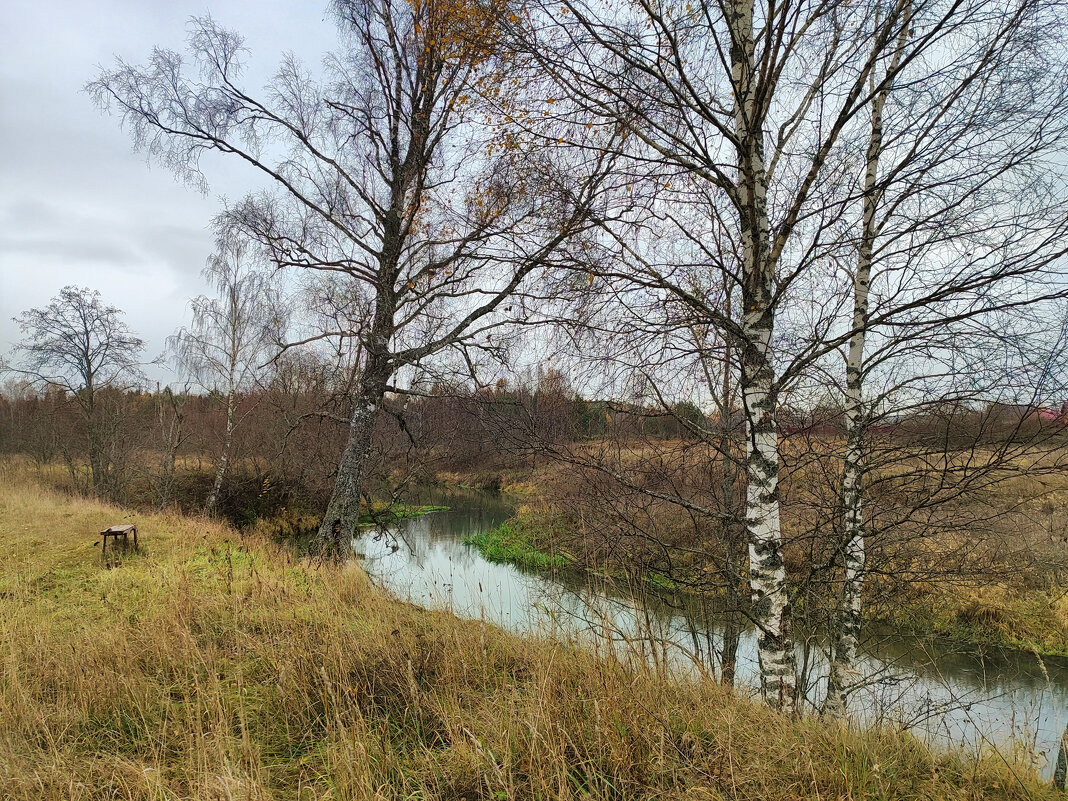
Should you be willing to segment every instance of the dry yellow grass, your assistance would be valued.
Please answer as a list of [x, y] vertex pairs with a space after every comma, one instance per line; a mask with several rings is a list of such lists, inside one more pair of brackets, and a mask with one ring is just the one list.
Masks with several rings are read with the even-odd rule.
[[137, 515], [145, 550], [109, 570], [100, 563], [94, 532], [129, 516], [120, 509], [43, 489], [25, 471], [8, 466], [0, 471], [0, 797], [7, 799], [495, 799], [996, 799], [1053, 798], [1020, 767], [1011, 769], [997, 756], [933, 755], [906, 734], [852, 731], [813, 720], [791, 721], [708, 685], [668, 683], [650, 672], [548, 641], [521, 640], [490, 627], [392, 601], [375, 591], [357, 568], [315, 568], [263, 540], [246, 540], [214, 521], [168, 515]]

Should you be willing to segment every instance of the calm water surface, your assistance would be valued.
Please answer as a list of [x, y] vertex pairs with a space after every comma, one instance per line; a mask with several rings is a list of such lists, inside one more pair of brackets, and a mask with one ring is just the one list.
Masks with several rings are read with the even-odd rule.
[[[449, 610], [461, 617], [482, 619], [513, 631], [582, 640], [597, 646], [611, 644], [684, 674], [715, 673], [722, 640], [719, 624], [702, 613], [655, 598], [641, 601], [619, 589], [523, 571], [512, 566], [489, 562], [474, 548], [463, 544], [464, 537], [495, 527], [512, 515], [514, 507], [496, 495], [472, 492], [418, 499], [422, 502], [447, 505], [452, 509], [405, 521], [389, 531], [368, 531], [354, 545], [371, 575], [396, 596], [427, 607]], [[1034, 752], [1044, 775], [1050, 776], [1059, 740], [1068, 718], [1068, 663], [1014, 652], [979, 653], [885, 630], [868, 638], [860, 666], [869, 683], [851, 698], [851, 712], [858, 720], [906, 726], [933, 744], [963, 747], [974, 750], [996, 747], [1004, 751], [1017, 742]], [[826, 656], [818, 642], [797, 655], [808, 679], [809, 696], [820, 702], [826, 673]], [[751, 689], [758, 681], [755, 632], [743, 633], [738, 652], [737, 682]]]

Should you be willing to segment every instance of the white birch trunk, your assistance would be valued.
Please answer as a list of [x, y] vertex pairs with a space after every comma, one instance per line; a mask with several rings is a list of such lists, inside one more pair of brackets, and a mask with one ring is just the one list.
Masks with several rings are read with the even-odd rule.
[[[222, 452], [216, 468], [216, 475], [206, 505], [208, 514], [214, 514], [229, 465], [234, 430], [236, 426], [236, 402], [239, 383], [238, 374], [242, 345], [242, 335], [247, 323], [247, 317], [242, 312], [242, 301], [240, 284], [235, 273], [234, 278], [227, 283], [226, 290], [227, 313], [224, 318], [226, 322], [227, 394], [226, 420]], [[235, 258], [240, 261], [240, 250]]]
[[737, 197], [743, 253], [742, 278], [743, 330], [741, 384], [747, 435], [746, 471], [747, 479], [746, 514], [752, 618], [759, 630], [758, 645], [762, 695], [770, 706], [792, 713], [796, 707], [796, 681], [787, 584], [782, 550], [778, 490], [778, 435], [776, 417], [776, 393], [772, 346], [774, 315], [772, 304], [773, 265], [770, 258], [766, 168], [764, 161], [762, 111], [757, 90], [753, 0], [733, 0], [726, 20], [731, 28], [732, 81], [735, 88], [735, 134], [737, 138], [738, 164]]
[[792, 713], [796, 704], [795, 656], [791, 634], [787, 579], [783, 557], [778, 494], [778, 432], [774, 413], [773, 372], [770, 360], [771, 319], [769, 313], [747, 312], [744, 323], [748, 353], [743, 362], [743, 395], [747, 424], [746, 474], [747, 478], [746, 519], [749, 555], [749, 578], [751, 597], [751, 615], [759, 630], [758, 647], [762, 695], [770, 706]]
[[869, 294], [877, 225], [876, 216], [880, 199], [878, 184], [879, 163], [883, 147], [883, 110], [905, 46], [910, 13], [906, 6], [900, 35], [888, 69], [888, 79], [872, 101], [871, 128], [865, 168], [861, 234], [853, 288], [854, 302], [852, 321], [853, 335], [849, 338], [846, 367], [845, 416], [847, 440], [841, 484], [842, 517], [839, 538], [844, 568], [843, 582], [836, 613], [825, 712], [839, 717], [845, 713], [849, 693], [856, 679], [856, 658], [862, 624], [862, 597], [865, 574], [866, 546], [862, 515], [863, 507], [864, 443], [867, 431], [868, 419], [864, 395], [865, 349], [869, 307]]
[[863, 231], [854, 283], [853, 333], [848, 344], [846, 371], [845, 416], [847, 443], [844, 459], [841, 487], [842, 517], [839, 538], [844, 566], [843, 583], [837, 608], [825, 712], [838, 716], [845, 714], [848, 695], [855, 676], [855, 663], [861, 627], [862, 599], [866, 555], [862, 511], [863, 497], [862, 484], [865, 436], [867, 424], [863, 393], [864, 357], [876, 203], [874, 193], [878, 162], [877, 136], [881, 139], [881, 103], [877, 97], [873, 112], [872, 144], [870, 148], [866, 176]]
[[862, 510], [863, 443], [865, 432], [862, 386], [862, 357], [865, 337], [861, 330], [850, 339], [848, 356], [846, 414], [847, 448], [844, 460], [841, 491], [843, 510], [840, 538], [844, 568], [843, 584], [838, 602], [825, 710], [835, 716], [845, 714], [848, 695], [856, 675], [855, 664], [861, 628], [862, 598], [866, 557]]
[[236, 422], [236, 390], [231, 386], [227, 396], [226, 420], [223, 445], [219, 460], [216, 466], [216, 473], [206, 504], [207, 513], [211, 514], [215, 512], [228, 468], [234, 430]]
[[1066, 727], [1061, 737], [1056, 758], [1053, 779], [1053, 788], [1063, 792], [1066, 788], [1066, 779], [1068, 779], [1068, 727]]

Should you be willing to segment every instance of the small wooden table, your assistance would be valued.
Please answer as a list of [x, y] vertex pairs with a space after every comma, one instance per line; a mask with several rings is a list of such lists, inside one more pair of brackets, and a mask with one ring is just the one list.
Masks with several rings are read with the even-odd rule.
[[106, 549], [108, 536], [114, 538], [115, 542], [113, 548], [117, 546], [119, 537], [122, 537], [124, 550], [129, 546], [129, 535], [133, 533], [133, 540], [134, 550], [138, 548], [137, 531], [136, 526], [132, 524], [125, 524], [112, 526], [100, 532], [103, 539], [101, 552], [102, 556]]

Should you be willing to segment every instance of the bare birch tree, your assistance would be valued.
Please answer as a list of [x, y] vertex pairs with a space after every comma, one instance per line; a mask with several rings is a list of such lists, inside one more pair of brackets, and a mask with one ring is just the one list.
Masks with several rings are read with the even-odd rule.
[[[857, 145], [898, 73], [908, 70], [909, 86], [925, 107], [937, 105], [941, 113], [893, 132], [891, 140], [915, 168], [924, 159], [939, 166], [924, 186], [934, 194], [938, 181], [971, 180], [980, 168], [972, 147], [985, 135], [998, 137], [996, 173], [1014, 167], [1003, 128], [989, 128], [970, 104], [994, 69], [1009, 77], [997, 86], [1024, 88], [1008, 57], [1037, 46], [1062, 16], [1059, 5], [1042, 2], [914, 2], [763, 5], [746, 0], [716, 4], [629, 3], [606, 9], [593, 3], [542, 4], [512, 28], [517, 45], [557, 85], [546, 100], [548, 119], [588, 120], [590, 126], [623, 129], [617, 163], [632, 178], [625, 224], [603, 226], [611, 245], [595, 271], [618, 294], [658, 293], [686, 308], [690, 319], [668, 325], [715, 325], [736, 343], [747, 436], [747, 529], [752, 620], [759, 629], [763, 692], [770, 704], [792, 710], [795, 694], [790, 608], [778, 499], [779, 427], [776, 418], [780, 398], [789, 385], [853, 339], [854, 356], [865, 348], [862, 337], [853, 337], [854, 318], [901, 332], [900, 340], [932, 335], [939, 325], [995, 307], [1036, 302], [1050, 291], [1021, 291], [1024, 275], [1044, 281], [1050, 274], [1063, 218], [1057, 219], [1057, 200], [1007, 222], [996, 245], [967, 240], [976, 255], [949, 266], [932, 236], [927, 236], [926, 265], [873, 312], [854, 314], [853, 293], [844, 291], [835, 267], [847, 257], [841, 246], [858, 240], [842, 226], [865, 193], [849, 176], [864, 173], [864, 144]], [[1059, 138], [1049, 90], [1056, 78], [1017, 98], [1031, 126], [1017, 141], [1017, 153], [1049, 154]], [[719, 281], [738, 289], [738, 316], [723, 314]], [[938, 147], [938, 136], [948, 131], [959, 145], [952, 157]], [[908, 208], [921, 228], [927, 213], [918, 200]], [[952, 241], [951, 224], [939, 229], [942, 248]], [[858, 305], [864, 305], [862, 273]]]
[[[799, 225], [814, 226], [831, 156], [840, 136], [867, 101], [872, 60], [863, 56], [856, 21], [865, 9], [835, 5], [758, 7], [752, 0], [741, 0], [716, 6], [633, 3], [607, 13], [585, 2], [565, 2], [559, 9], [546, 7], [517, 34], [531, 56], [571, 94], [573, 112], [626, 131], [633, 168], [658, 183], [658, 217], [671, 219], [672, 203], [699, 195], [710, 199], [709, 220], [732, 243], [727, 263], [717, 272], [711, 243], [693, 242], [711, 259], [708, 272], [725, 274], [739, 289], [740, 316], [737, 324], [668, 272], [632, 262], [618, 276], [669, 291], [691, 306], [701, 322], [718, 324], [737, 342], [741, 369], [740, 386], [746, 422], [746, 522], [753, 621], [758, 625], [763, 694], [773, 706], [792, 711], [795, 704], [793, 649], [778, 502], [778, 445], [775, 329], [778, 290], [809, 263], [819, 246], [818, 233], [808, 232], [809, 245], [797, 244]], [[896, 32], [897, 15], [874, 31], [875, 41], [884, 43]], [[633, 238], [615, 231], [621, 245]], [[795, 143], [804, 141], [798, 157]]]
[[166, 508], [172, 499], [177, 473], [177, 459], [179, 451], [188, 438], [188, 431], [185, 426], [186, 422], [186, 414], [184, 407], [188, 400], [188, 388], [177, 394], [168, 385], [161, 389], [157, 386], [155, 401], [155, 409], [158, 426], [158, 433], [161, 446], [160, 469], [157, 485], [158, 501], [160, 508]]
[[[842, 579], [834, 625], [826, 710], [837, 715], [845, 711], [860, 635], [865, 564], [864, 480], [869, 468], [885, 470], [898, 455], [884, 453], [873, 466], [866, 465], [868, 430], [881, 412], [918, 407], [914, 388], [925, 382], [932, 401], [967, 398], [986, 403], [1020, 391], [1012, 378], [1042, 363], [1042, 304], [1064, 294], [1057, 261], [1064, 254], [1065, 185], [1058, 163], [1068, 133], [1060, 118], [1065, 97], [1063, 60], [1051, 60], [1045, 53], [1059, 39], [1057, 8], [1038, 2], [1006, 5], [994, 25], [986, 15], [965, 16], [955, 29], [975, 34], [965, 45], [944, 44], [931, 52], [917, 51], [911, 40], [938, 24], [927, 3], [902, 5], [902, 23], [895, 43], [883, 51], [872, 75], [869, 126], [857, 132], [866, 156], [858, 164], [858, 186], [847, 202], [859, 213], [842, 218], [856, 233], [843, 230], [841, 242], [855, 251], [855, 267], [846, 270], [852, 306], [844, 352], [843, 402], [846, 444], [842, 465], [837, 540]], [[995, 448], [982, 463], [973, 464], [968, 483], [1009, 464], [1006, 452]], [[1015, 400], [1041, 404], [1043, 388], [1032, 383]], [[1026, 335], [1034, 343], [1030, 354], [1013, 353], [1013, 339]], [[963, 392], [953, 374], [974, 353]], [[878, 392], [865, 386], [867, 379], [883, 375]], [[885, 380], [890, 369], [898, 378]]]
[[[861, 480], [865, 413], [862, 388], [862, 372], [876, 222], [875, 211], [880, 152], [883, 144], [883, 109], [903, 57], [910, 30], [909, 8], [906, 4], [896, 43], [890, 54], [885, 79], [873, 94], [871, 104], [871, 130], [866, 156], [863, 183], [863, 210], [856, 268], [853, 280], [853, 298], [852, 333], [847, 344], [845, 398], [846, 444], [841, 483], [844, 577], [832, 652], [825, 708], [836, 715], [844, 712], [849, 681], [859, 642], [865, 553], [863, 536]], [[874, 70], [870, 80], [872, 87], [877, 83]]]
[[233, 231], [224, 229], [217, 240], [215, 253], [211, 256], [203, 272], [204, 277], [217, 293], [216, 297], [198, 296], [190, 302], [193, 318], [191, 326], [180, 330], [170, 338], [169, 345], [177, 360], [181, 372], [198, 383], [206, 392], [216, 392], [224, 399], [225, 423], [213, 481], [205, 505], [209, 515], [215, 512], [230, 463], [234, 434], [241, 421], [238, 414], [239, 395], [258, 383], [263, 368], [281, 342], [285, 324], [283, 310], [278, 294], [271, 286], [262, 265], [255, 263], [252, 244]]
[[493, 347], [492, 330], [503, 321], [520, 316], [521, 303], [508, 304], [534, 270], [566, 256], [566, 244], [589, 223], [589, 211], [603, 166], [597, 161], [558, 166], [520, 150], [486, 127], [477, 89], [501, 85], [509, 57], [498, 48], [497, 28], [504, 5], [441, 1], [339, 0], [333, 4], [342, 46], [325, 60], [323, 78], [314, 77], [292, 57], [284, 62], [262, 101], [254, 98], [238, 86], [244, 52], [241, 38], [206, 19], [193, 21], [189, 44], [195, 75], [188, 75], [178, 54], [157, 49], [145, 68], [124, 64], [103, 72], [88, 88], [103, 107], [119, 112], [139, 146], [187, 177], [201, 180], [197, 159], [207, 150], [221, 151], [253, 165], [276, 187], [276, 193], [253, 195], [228, 211], [230, 222], [266, 247], [279, 267], [332, 273], [365, 299], [371, 313], [357, 330], [339, 330], [313, 335], [359, 339], [362, 362], [353, 397], [348, 440], [318, 536], [323, 550], [340, 553], [357, 529], [370, 441], [383, 398], [402, 369], [449, 350], [463, 360]]

